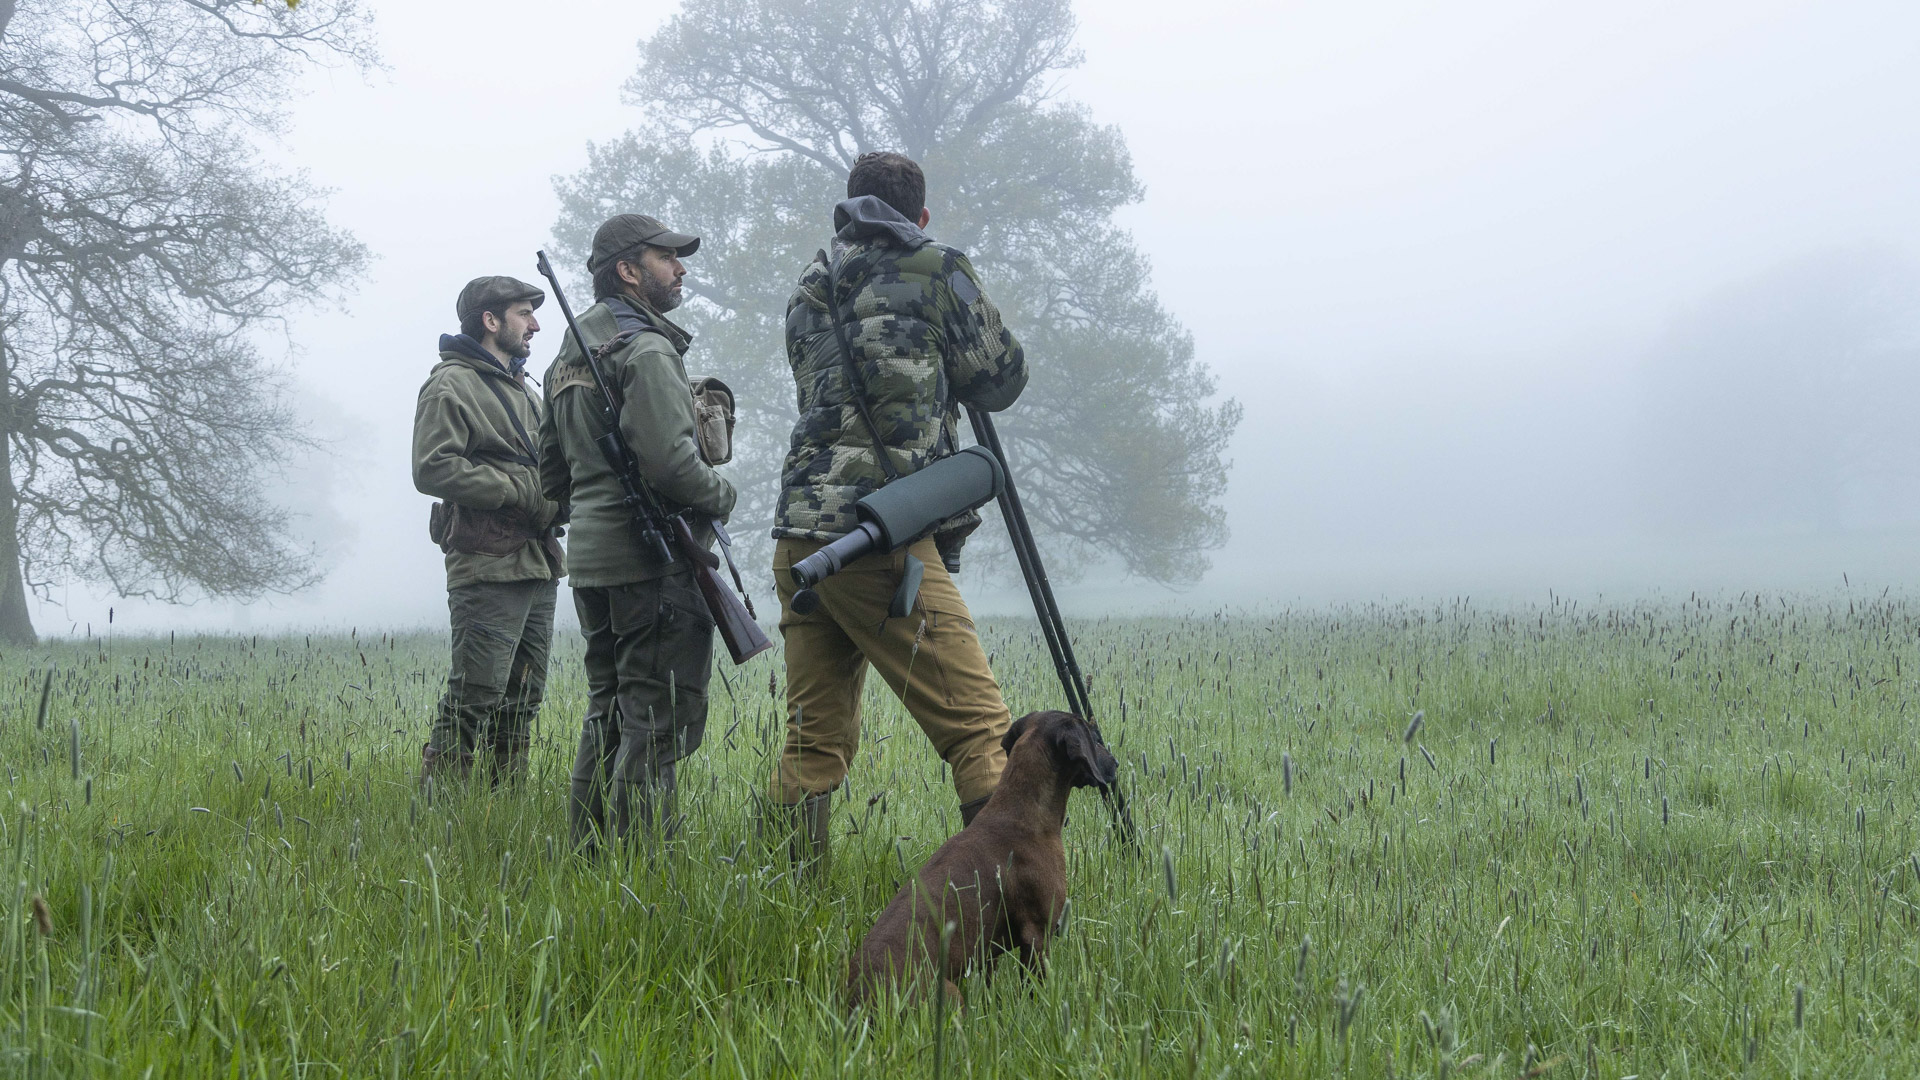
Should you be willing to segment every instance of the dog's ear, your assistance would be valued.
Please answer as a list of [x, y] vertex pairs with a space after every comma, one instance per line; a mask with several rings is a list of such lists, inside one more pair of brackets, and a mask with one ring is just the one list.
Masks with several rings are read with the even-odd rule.
[[1010, 753], [1018, 740], [1027, 729], [1030, 722], [1036, 714], [1031, 713], [1013, 721], [1001, 739], [1001, 747], [1004, 753]]
[[1063, 772], [1072, 787], [1104, 787], [1113, 783], [1117, 775], [1117, 763], [1089, 723], [1074, 719], [1054, 726], [1052, 731]]

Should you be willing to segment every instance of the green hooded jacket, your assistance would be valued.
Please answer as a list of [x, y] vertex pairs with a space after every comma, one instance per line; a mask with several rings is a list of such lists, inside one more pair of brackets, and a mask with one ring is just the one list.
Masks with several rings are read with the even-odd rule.
[[[669, 514], [690, 508], [700, 517], [725, 519], [736, 503], [735, 487], [702, 459], [696, 440], [696, 411], [683, 358], [692, 341], [687, 332], [637, 300], [622, 297], [619, 311], [611, 302], [598, 302], [577, 316], [580, 329], [592, 349], [623, 335], [626, 342], [600, 361], [602, 369], [620, 403], [620, 430], [646, 481]], [[570, 332], [544, 380], [545, 415], [540, 431], [541, 484], [545, 496], [569, 508], [570, 536], [568, 559], [573, 587], [606, 587], [644, 582], [687, 567], [682, 557], [663, 564], [639, 540], [619, 482], [594, 441], [604, 430], [601, 394]], [[695, 532], [700, 542], [711, 545], [711, 530], [703, 526]]]
[[[420, 390], [413, 432], [412, 471], [416, 489], [427, 495], [479, 511], [517, 507], [546, 528], [558, 521], [559, 505], [541, 495], [538, 466], [523, 463], [532, 448], [523, 447], [514, 419], [532, 436], [539, 429], [542, 412], [539, 400], [499, 364], [473, 355], [451, 336], [443, 337], [440, 358]], [[445, 556], [448, 589], [475, 583], [557, 579], [565, 573], [564, 564], [549, 557], [540, 541], [530, 540], [512, 555], [500, 557], [452, 551]], [[499, 386], [514, 415], [489, 385]]]

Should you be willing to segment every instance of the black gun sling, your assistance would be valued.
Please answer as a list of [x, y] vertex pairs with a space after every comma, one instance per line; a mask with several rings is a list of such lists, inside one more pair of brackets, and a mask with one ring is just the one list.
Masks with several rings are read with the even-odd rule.
[[[816, 256], [828, 265], [829, 283], [828, 299], [829, 313], [854, 401], [868, 431], [876, 457], [889, 484], [902, 476], [893, 462], [870, 408], [865, 382], [855, 360], [841, 314], [839, 294], [839, 274], [842, 251], [829, 261], [823, 249]], [[917, 557], [907, 553], [904, 559], [901, 578], [889, 607], [888, 618], [904, 618], [910, 613], [916, 602], [925, 567]]]
[[518, 455], [504, 455], [506, 459], [520, 465], [538, 468], [538, 444], [531, 438], [504, 391], [498, 384], [498, 379], [482, 373], [482, 382], [492, 391], [505, 410], [526, 454]]

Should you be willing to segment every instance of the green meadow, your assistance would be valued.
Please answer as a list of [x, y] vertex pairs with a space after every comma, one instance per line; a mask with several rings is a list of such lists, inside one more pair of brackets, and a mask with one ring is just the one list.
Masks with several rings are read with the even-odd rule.
[[[577, 637], [563, 636], [526, 784], [422, 790], [414, 780], [428, 715], [445, 675], [440, 634], [151, 638], [61, 642], [0, 657], [0, 1075], [463, 1076], [1839, 1077], [1920, 1075], [1920, 783], [1910, 761], [1920, 689], [1920, 605], [1896, 597], [1750, 595], [1608, 607], [1385, 606], [1075, 622], [1073, 628], [1140, 832], [1137, 848], [1122, 842], [1095, 794], [1076, 794], [1066, 833], [1072, 906], [1044, 978], [968, 978], [959, 1002], [914, 1001], [849, 1016], [840, 993], [849, 951], [902, 880], [959, 824], [950, 786], [914, 724], [874, 682], [861, 758], [836, 802], [834, 863], [825, 881], [796, 886], [782, 855], [757, 838], [751, 811], [781, 737], [781, 670], [775, 653], [714, 679], [707, 744], [682, 773], [686, 827], [674, 843], [589, 863], [566, 851], [563, 796], [582, 699]], [[1061, 700], [1034, 624], [994, 619], [981, 629], [1016, 714]]]

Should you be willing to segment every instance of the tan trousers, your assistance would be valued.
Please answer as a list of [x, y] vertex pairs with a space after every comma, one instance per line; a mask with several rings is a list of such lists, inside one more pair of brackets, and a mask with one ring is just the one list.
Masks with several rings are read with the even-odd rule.
[[926, 565], [915, 609], [905, 618], [886, 617], [907, 552], [871, 555], [847, 566], [816, 589], [822, 602], [809, 616], [796, 614], [789, 603], [795, 590], [787, 568], [824, 545], [818, 542], [782, 538], [775, 549], [774, 570], [782, 609], [780, 628], [785, 642], [788, 722], [786, 740], [773, 786], [773, 798], [788, 804], [835, 789], [845, 777], [859, 745], [861, 692], [869, 663], [902, 701], [951, 770], [958, 800], [964, 803], [992, 794], [1006, 761], [999, 742], [1010, 724], [1010, 714], [977, 637], [969, 611], [929, 538], [907, 549]]

